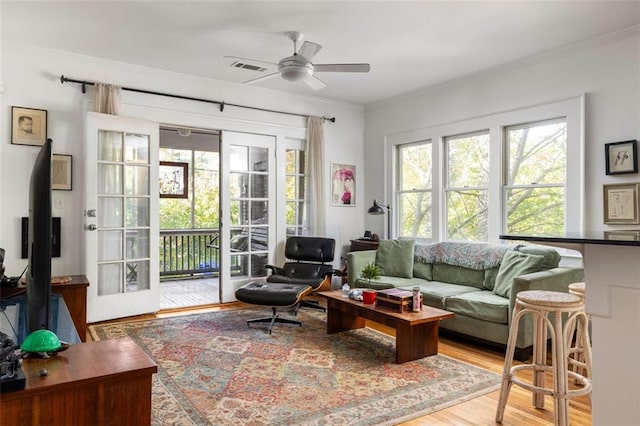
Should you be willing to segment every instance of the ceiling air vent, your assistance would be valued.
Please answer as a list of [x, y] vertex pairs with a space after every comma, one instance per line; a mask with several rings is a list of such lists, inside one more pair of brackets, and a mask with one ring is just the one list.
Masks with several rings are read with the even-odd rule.
[[262, 72], [266, 71], [268, 69], [267, 68], [252, 64], [245, 63], [237, 61], [234, 61], [230, 66], [232, 67], [245, 69], [253, 71]]

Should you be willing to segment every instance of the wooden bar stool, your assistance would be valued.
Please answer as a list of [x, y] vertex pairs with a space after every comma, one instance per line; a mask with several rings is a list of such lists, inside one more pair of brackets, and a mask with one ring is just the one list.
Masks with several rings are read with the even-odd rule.
[[[544, 395], [552, 395], [554, 402], [554, 425], [568, 425], [568, 399], [590, 393], [592, 386], [590, 379], [580, 374], [568, 370], [568, 334], [573, 333], [574, 327], [582, 328], [582, 336], [588, 336], [588, 319], [584, 309], [584, 300], [573, 294], [559, 292], [534, 290], [521, 292], [516, 295], [516, 302], [508, 342], [499, 401], [496, 413], [496, 422], [502, 422], [510, 388], [514, 383], [533, 392], [533, 403], [536, 408], [544, 408]], [[535, 317], [533, 330], [534, 336], [532, 363], [512, 366], [519, 320], [526, 314], [533, 314]], [[531, 370], [533, 374], [533, 384], [515, 376], [516, 371]], [[586, 367], [587, 371], [591, 372], [591, 353], [590, 346], [583, 343]], [[547, 331], [550, 332], [552, 344], [552, 365], [547, 365]], [[545, 374], [551, 370], [554, 382], [552, 389], [545, 387]], [[576, 381], [580, 388], [569, 391], [568, 382], [569, 376]], [[562, 314], [569, 315], [563, 327]]]

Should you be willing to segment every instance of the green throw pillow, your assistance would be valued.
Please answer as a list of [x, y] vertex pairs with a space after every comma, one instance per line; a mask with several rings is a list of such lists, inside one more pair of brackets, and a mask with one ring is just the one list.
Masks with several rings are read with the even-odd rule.
[[517, 276], [541, 270], [541, 265], [543, 261], [543, 256], [539, 255], [533, 255], [525, 254], [515, 251], [507, 251], [504, 255], [495, 280], [494, 293], [503, 297], [509, 298], [512, 286], [513, 279]]
[[376, 264], [380, 267], [382, 275], [392, 276], [406, 278], [412, 278], [413, 274], [414, 252], [415, 240], [380, 240], [376, 255]]
[[515, 249], [521, 253], [531, 255], [539, 255], [543, 257], [541, 262], [540, 269], [543, 270], [552, 269], [558, 267], [561, 257], [559, 253], [555, 250], [553, 248], [543, 247], [532, 245], [523, 245]]

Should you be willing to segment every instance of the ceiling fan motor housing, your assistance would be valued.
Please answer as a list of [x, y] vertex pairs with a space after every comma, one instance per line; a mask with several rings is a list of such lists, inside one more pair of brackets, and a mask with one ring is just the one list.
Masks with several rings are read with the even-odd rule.
[[301, 61], [295, 55], [284, 59], [277, 65], [282, 78], [289, 81], [299, 81], [313, 75], [313, 65], [307, 61]]

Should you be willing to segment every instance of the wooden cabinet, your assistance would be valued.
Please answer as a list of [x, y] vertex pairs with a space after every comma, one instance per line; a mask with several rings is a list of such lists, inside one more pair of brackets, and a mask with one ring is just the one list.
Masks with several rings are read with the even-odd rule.
[[[83, 343], [71, 345], [68, 350], [48, 359], [27, 359], [22, 363], [26, 379], [25, 390], [3, 393], [0, 399], [0, 424], [4, 426], [17, 425], [149, 425], [151, 420], [151, 403], [152, 375], [157, 372], [157, 365], [129, 338]], [[39, 374], [44, 368], [49, 372], [45, 377]]]
[[[63, 298], [80, 339], [86, 341], [87, 328], [86, 317], [87, 293], [87, 288], [89, 284], [88, 280], [85, 275], [71, 275], [71, 281], [63, 283], [52, 283], [51, 292], [60, 294]], [[9, 297], [18, 293], [26, 291], [25, 285], [12, 288], [3, 288], [1, 291], [2, 298]]]

